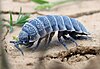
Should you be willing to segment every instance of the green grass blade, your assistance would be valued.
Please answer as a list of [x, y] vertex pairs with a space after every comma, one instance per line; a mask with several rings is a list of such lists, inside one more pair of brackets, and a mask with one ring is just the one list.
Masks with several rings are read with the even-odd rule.
[[29, 17], [31, 16], [28, 14], [24, 15], [21, 15], [19, 19], [15, 22], [15, 25], [17, 25], [21, 26], [27, 22]]
[[53, 3], [47, 3], [39, 5], [34, 8], [36, 10], [49, 10], [52, 6], [53, 8]]
[[1, 20], [0, 22], [0, 30], [2, 28], [2, 24], [3, 24]]
[[13, 26], [12, 28], [13, 24], [12, 12], [10, 12], [10, 24], [5, 26], [8, 26], [10, 28], [10, 32], [14, 31], [13, 30]]
[[17, 20], [19, 19], [22, 13], [22, 7], [20, 7], [20, 10]]
[[27, 22], [28, 20], [27, 19], [31, 16], [28, 14], [24, 14], [26, 15], [22, 14], [22, 7], [20, 7], [20, 11], [17, 19], [14, 24], [15, 25], [21, 26]]
[[4, 25], [10, 28], [10, 33], [13, 32], [13, 26], [6, 24]]
[[32, 0], [32, 1], [37, 3], [39, 4], [50, 3], [48, 1], [42, 0]]
[[13, 26], [9, 26], [10, 28], [10, 33], [13, 32]]
[[63, 0], [65, 1], [56, 2], [46, 3], [39, 5], [34, 8], [36, 10], [48, 10], [57, 5], [63, 4], [67, 2], [76, 1], [78, 0]]
[[12, 13], [11, 11], [10, 13], [10, 23], [11, 27], [13, 24]]

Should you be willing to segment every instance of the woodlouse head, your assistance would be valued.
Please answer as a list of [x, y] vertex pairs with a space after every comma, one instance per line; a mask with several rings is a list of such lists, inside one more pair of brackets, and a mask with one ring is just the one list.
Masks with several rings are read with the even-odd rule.
[[22, 31], [20, 32], [18, 37], [21, 44], [24, 45], [28, 43], [29, 42], [29, 38], [27, 33], [24, 31]]
[[24, 31], [21, 31], [18, 37], [18, 41], [10, 41], [10, 43], [13, 43], [16, 48], [23, 54], [23, 52], [19, 47], [19, 45], [23, 45], [29, 47], [27, 46], [32, 46], [33, 45], [35, 41], [31, 42], [30, 43], [30, 38], [28, 34]]

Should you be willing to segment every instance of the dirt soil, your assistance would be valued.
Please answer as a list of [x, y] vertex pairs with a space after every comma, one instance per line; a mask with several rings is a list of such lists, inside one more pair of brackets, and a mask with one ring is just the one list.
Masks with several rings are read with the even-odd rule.
[[[6, 19], [7, 20], [9, 20], [9, 10], [12, 11], [13, 11], [13, 18], [15, 21], [18, 16], [18, 14], [20, 6], [23, 8], [23, 12], [26, 13], [31, 13], [31, 18], [35, 18], [36, 17], [41, 15], [39, 14], [45, 15], [50, 14], [67, 15], [70, 17], [74, 17], [82, 23], [87, 29], [87, 30], [92, 34], [88, 36], [93, 38], [92, 39], [84, 40], [76, 40], [76, 41], [79, 45], [79, 47], [76, 47], [75, 44], [69, 41], [66, 42], [67, 46], [68, 46], [68, 50], [67, 50], [58, 42], [57, 38], [57, 34], [54, 36], [52, 41], [49, 46], [45, 51], [44, 48], [44, 41], [42, 41], [38, 49], [33, 52], [32, 51], [30, 48], [26, 48], [24, 47], [20, 48], [24, 51], [24, 56], [11, 44], [9, 42], [14, 39], [12, 39], [12, 36], [18, 36], [19, 33], [21, 29], [21, 27], [14, 26], [14, 30], [13, 33], [6, 33], [9, 32], [9, 29], [5, 27], [3, 27], [3, 36], [2, 34], [3, 44], [4, 45], [3, 47], [5, 51], [6, 57], [8, 61], [8, 65], [10, 69], [100, 69], [100, 58], [98, 54], [100, 53], [100, 1], [98, 0], [84, 0], [72, 2], [66, 3], [62, 5], [57, 6], [52, 9], [49, 11], [39, 11], [33, 10], [33, 7], [38, 4], [36, 4], [32, 2], [14, 2], [11, 0], [2, 0], [1, 3], [2, 6], [1, 11], [2, 12], [1, 14], [3, 18], [4, 19], [2, 19], [4, 23], [7, 23]], [[52, 1], [54, 0], [50, 0]]]

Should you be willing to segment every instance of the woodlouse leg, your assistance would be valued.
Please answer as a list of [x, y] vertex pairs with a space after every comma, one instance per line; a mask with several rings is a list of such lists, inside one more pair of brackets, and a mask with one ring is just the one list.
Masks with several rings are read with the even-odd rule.
[[50, 34], [47, 34], [45, 37], [45, 44], [47, 44]]
[[[68, 32], [68, 31], [64, 31], [62, 32], [63, 33], [62, 36], [67, 41], [67, 40], [70, 40], [75, 43], [76, 46], [78, 46], [77, 42], [75, 40], [74, 38], [76, 38], [76, 33], [75, 32]], [[68, 38], [65, 35], [69, 34], [71, 36]], [[73, 38], [73, 37], [75, 37]], [[71, 37], [72, 36], [72, 37]]]
[[63, 37], [65, 40], [70, 40], [75, 43], [76, 46], [78, 46], [78, 45], [74, 38], [71, 37], [67, 38], [64, 34]]
[[32, 45], [34, 44], [34, 42], [30, 42], [28, 46], [25, 48], [29, 48], [33, 46]]
[[59, 31], [58, 32], [58, 39], [61, 44], [67, 49], [68, 49], [66, 45], [61, 38], [61, 37], [63, 34], [63, 32]]
[[51, 41], [55, 33], [56, 32], [52, 32], [51, 34], [50, 32], [50, 37], [49, 37], [47, 45], [49, 45], [49, 44]]
[[39, 46], [40, 43], [43, 38], [40, 38], [38, 41], [36, 46], [32, 48], [32, 51], [36, 50]]

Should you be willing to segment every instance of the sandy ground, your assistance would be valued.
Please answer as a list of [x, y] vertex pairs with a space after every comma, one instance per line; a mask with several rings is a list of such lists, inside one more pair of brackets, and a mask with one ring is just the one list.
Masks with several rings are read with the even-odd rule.
[[[62, 51], [66, 51], [66, 49], [58, 42], [57, 38], [57, 34], [56, 33], [49, 47], [45, 50], [44, 49], [44, 45], [43, 40], [40, 46], [36, 51], [32, 52], [32, 50], [24, 47], [22, 47], [22, 49], [24, 52], [24, 57], [13, 45], [8, 42], [12, 40], [12, 36], [18, 36], [19, 33], [21, 29], [21, 27], [14, 27], [14, 29], [13, 33], [8, 33], [5, 38], [3, 42], [4, 44], [4, 48], [6, 51], [5, 53], [8, 60], [8, 64], [10, 68], [11, 69], [93, 69], [100, 69], [100, 58], [96, 56], [98, 55], [90, 54], [81, 55], [79, 54], [73, 55], [67, 60], [65, 57], [63, 62], [60, 58], [49, 58], [51, 59], [45, 58], [40, 58], [50, 54], [54, 56], [60, 52]], [[100, 1], [98, 0], [87, 0], [83, 1], [80, 1], [67, 3], [63, 5], [57, 6], [50, 11], [38, 11], [39, 13], [46, 14], [53, 14], [66, 15], [71, 16], [69, 15], [74, 15], [78, 13], [88, 12], [98, 10], [100, 10]], [[76, 42], [80, 45], [78, 46], [89, 47], [100, 47], [100, 16], [100, 12], [96, 13], [94, 12], [93, 14], [85, 15], [75, 18], [78, 20], [84, 24], [84, 25], [88, 30], [91, 34], [90, 37], [92, 37], [92, 40], [76, 40]], [[13, 12], [18, 12], [21, 5], [23, 8], [23, 12], [28, 13], [30, 12], [31, 13], [35, 11], [35, 10], [32, 9], [35, 4], [31, 2], [25, 3], [12, 2], [11, 0], [7, 1], [8, 0], [5, 0], [1, 2], [2, 6], [1, 12], [2, 11], [3, 11], [2, 15], [4, 19], [9, 20], [9, 14], [7, 13], [5, 13], [5, 11], [8, 12], [9, 10], [13, 10]], [[68, 49], [75, 48], [75, 44], [69, 41], [66, 42]], [[3, 29], [3, 38], [7, 30], [7, 29], [5, 26]], [[33, 14], [32, 13], [31, 18], [33, 18], [40, 15], [38, 14]], [[15, 21], [18, 15], [16, 14], [15, 13], [13, 17]], [[5, 5], [7, 4], [8, 6]]]

